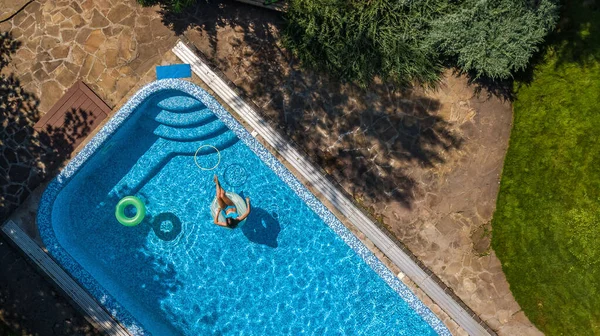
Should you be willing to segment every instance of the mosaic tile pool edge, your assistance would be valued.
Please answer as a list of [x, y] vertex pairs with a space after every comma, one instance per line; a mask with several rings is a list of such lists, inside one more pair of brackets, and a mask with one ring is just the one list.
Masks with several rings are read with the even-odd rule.
[[205, 90], [190, 82], [177, 79], [165, 79], [153, 82], [140, 89], [104, 126], [49, 184], [42, 197], [38, 210], [38, 225], [42, 239], [51, 255], [64, 268], [108, 310], [110, 314], [134, 335], [149, 335], [125, 308], [120, 306], [114, 298], [80, 265], [61, 247], [52, 229], [51, 218], [52, 206], [60, 191], [93, 154], [102, 146], [119, 127], [148, 97], [157, 92], [165, 90], [179, 90], [192, 96], [204, 103], [223, 122], [271, 169], [330, 227], [414, 310], [440, 335], [452, 335], [439, 318], [425, 306], [407, 286], [403, 283], [352, 233], [279, 161], [209, 94]]

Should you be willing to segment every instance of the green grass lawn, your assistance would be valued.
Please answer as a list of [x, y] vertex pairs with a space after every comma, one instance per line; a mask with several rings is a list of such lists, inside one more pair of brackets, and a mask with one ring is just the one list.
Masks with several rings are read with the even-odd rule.
[[587, 6], [577, 3], [568, 3], [564, 9], [559, 29], [550, 39], [550, 44], [542, 62], [535, 67], [532, 82], [516, 84], [517, 99], [514, 103], [514, 123], [502, 178], [501, 187], [493, 222], [493, 247], [501, 261], [515, 298], [531, 321], [547, 335], [600, 335], [600, 9], [600, 0], [587, 1]]

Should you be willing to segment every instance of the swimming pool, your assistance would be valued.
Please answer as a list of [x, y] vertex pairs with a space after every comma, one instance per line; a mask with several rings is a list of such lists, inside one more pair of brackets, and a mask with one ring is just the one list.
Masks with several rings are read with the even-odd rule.
[[[130, 100], [48, 186], [39, 206], [38, 224], [42, 238], [52, 256], [124, 325], [134, 334], [172, 335], [241, 334], [255, 335], [278, 334], [450, 335], [444, 325], [280, 163], [211, 97], [196, 85], [180, 80], [161, 80], [148, 85], [133, 96]], [[233, 230], [214, 225], [208, 209], [215, 194], [213, 174], [218, 174], [224, 188], [251, 198], [252, 211], [245, 224]], [[126, 227], [118, 223], [114, 213], [117, 202], [126, 195], [136, 195], [146, 204], [147, 218], [138, 226]], [[197, 148], [206, 144], [217, 147], [218, 153], [211, 147]]]

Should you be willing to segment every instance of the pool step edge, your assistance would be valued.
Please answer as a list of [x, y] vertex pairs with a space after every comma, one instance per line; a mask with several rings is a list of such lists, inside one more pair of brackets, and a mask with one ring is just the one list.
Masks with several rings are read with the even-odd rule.
[[[201, 110], [197, 110], [185, 113], [174, 112], [166, 110], [162, 110], [154, 117], [154, 121], [160, 124], [171, 127], [178, 128], [182, 128], [195, 127], [207, 124], [217, 119], [217, 118], [211, 110], [207, 108]], [[146, 116], [147, 118], [151, 118], [150, 116]]]
[[178, 128], [162, 125], [158, 126], [153, 132], [153, 134], [161, 138], [168, 140], [180, 142], [192, 142], [211, 139], [229, 131], [226, 125], [220, 122], [213, 122], [196, 127], [186, 128]]
[[[154, 104], [162, 109], [174, 112], [183, 113], [194, 110], [199, 109], [205, 105], [203, 103], [192, 97], [186, 96], [170, 96], [167, 98], [162, 99]], [[183, 100], [184, 104], [181, 104]]]
[[160, 138], [178, 142], [192, 142], [204, 140], [209, 140], [217, 137], [229, 130], [226, 125], [221, 122], [217, 119], [202, 124], [189, 127], [175, 127], [162, 124], [155, 121], [149, 118], [144, 118], [139, 121], [139, 126], [143, 129], [151, 133]]

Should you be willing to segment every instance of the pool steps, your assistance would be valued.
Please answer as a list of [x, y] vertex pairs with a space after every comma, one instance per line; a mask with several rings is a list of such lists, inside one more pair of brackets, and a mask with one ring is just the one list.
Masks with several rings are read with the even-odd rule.
[[191, 97], [178, 95], [179, 96], [172, 96], [162, 99], [155, 104], [161, 109], [177, 112], [183, 112], [196, 110], [205, 106], [199, 101]]
[[[200, 113], [188, 116], [182, 116], [181, 120], [177, 122], [174, 121], [176, 116], [167, 114], [162, 111], [155, 116], [143, 116], [138, 123], [140, 127], [152, 133], [160, 138], [181, 142], [186, 142], [204, 140], [208, 140], [228, 131], [227, 126], [216, 118], [213, 113], [211, 117], [204, 111]], [[189, 125], [183, 125], [184, 119], [191, 121]], [[175, 123], [179, 123], [179, 126], [171, 126]], [[166, 118], [167, 123], [163, 123]]]
[[[177, 156], [193, 156], [200, 146], [208, 144], [215, 147], [221, 151], [233, 145], [239, 140], [233, 132], [228, 132], [229, 130], [225, 124], [216, 118], [213, 112], [194, 99], [182, 96], [175, 96], [158, 101], [155, 105], [162, 109], [158, 114], [144, 114], [138, 123], [143, 129], [159, 137], [146, 153], [152, 153], [142, 155], [128, 172], [115, 186], [112, 191], [119, 197], [136, 194], [139, 189], [155, 176], [171, 159]], [[198, 156], [213, 154], [215, 150], [210, 147], [206, 147], [197, 152]], [[184, 101], [185, 108], [178, 108], [174, 104], [177, 100]], [[136, 181], [136, 185], [127, 185], [132, 181]], [[164, 155], [155, 155], [159, 153]]]
[[[213, 112], [196, 99], [185, 96], [172, 96], [158, 101], [155, 105], [161, 109], [157, 114], [144, 114], [139, 123], [145, 129], [162, 139], [170, 140], [178, 142], [196, 142], [202, 140], [207, 140], [215, 138], [229, 130], [225, 124], [216, 118]], [[215, 146], [222, 145], [220, 141], [216, 141], [216, 145], [211, 140], [211, 145]], [[190, 152], [186, 148], [185, 153]], [[223, 143], [228, 143], [231, 141], [226, 141]]]
[[173, 127], [187, 127], [204, 125], [217, 119], [215, 115], [208, 108], [204, 108], [204, 109], [186, 113], [174, 112], [166, 110], [160, 111], [154, 118], [155, 121], [163, 125]]
[[176, 128], [164, 125], [160, 125], [153, 130], [153, 134], [161, 138], [175, 141], [184, 142], [203, 140], [208, 140], [228, 131], [229, 130], [226, 125], [219, 121], [215, 121], [210, 123], [190, 128]]

